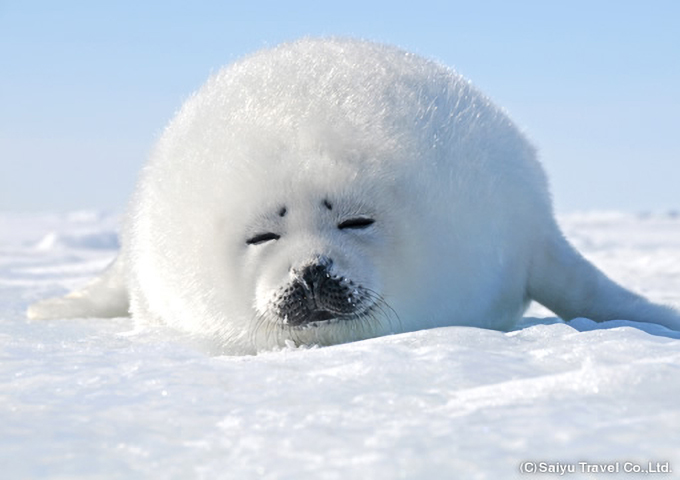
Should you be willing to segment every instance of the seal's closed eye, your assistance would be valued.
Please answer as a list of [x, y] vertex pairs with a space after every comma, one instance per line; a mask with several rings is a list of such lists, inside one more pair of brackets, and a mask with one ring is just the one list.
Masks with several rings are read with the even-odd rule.
[[246, 244], [251, 245], [257, 245], [273, 240], [278, 240], [281, 236], [277, 234], [272, 232], [265, 233], [259, 234], [251, 238], [246, 241]]
[[362, 229], [366, 228], [371, 225], [376, 221], [372, 219], [364, 217], [359, 217], [357, 218], [351, 218], [344, 221], [338, 224], [338, 229], [342, 230], [347, 229]]

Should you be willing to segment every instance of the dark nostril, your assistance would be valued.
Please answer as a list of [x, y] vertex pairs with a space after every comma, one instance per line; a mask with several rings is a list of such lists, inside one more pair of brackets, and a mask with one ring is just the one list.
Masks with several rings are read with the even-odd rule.
[[324, 266], [318, 265], [314, 265], [312, 266], [308, 266], [304, 268], [302, 274], [302, 278], [303, 282], [309, 286], [313, 286], [319, 283], [325, 279], [329, 271]]
[[302, 269], [301, 276], [303, 282], [312, 287], [320, 283], [330, 276], [330, 270], [333, 264], [333, 260], [325, 256], [319, 256], [314, 262], [306, 266]]

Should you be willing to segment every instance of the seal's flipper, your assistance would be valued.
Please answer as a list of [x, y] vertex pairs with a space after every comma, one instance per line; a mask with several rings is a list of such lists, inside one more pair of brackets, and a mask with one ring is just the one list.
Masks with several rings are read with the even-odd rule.
[[64, 297], [47, 299], [36, 303], [29, 307], [27, 313], [28, 318], [34, 320], [65, 318], [97, 317], [108, 318], [129, 316], [129, 300], [123, 270], [123, 259], [119, 256], [100, 277], [95, 279], [81, 289], [70, 293]]
[[568, 320], [579, 317], [585, 317], [595, 321], [626, 320], [659, 324], [680, 332], [680, 313], [672, 308], [652, 303], [640, 296], [625, 289], [610, 279], [576, 251], [559, 232], [545, 239], [541, 248], [537, 249], [532, 262], [529, 278], [528, 292], [531, 298], [550, 309], [563, 319]]

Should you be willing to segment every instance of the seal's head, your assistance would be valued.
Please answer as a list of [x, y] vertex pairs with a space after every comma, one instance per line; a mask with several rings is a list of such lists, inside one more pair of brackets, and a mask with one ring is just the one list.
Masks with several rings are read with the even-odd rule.
[[[139, 182], [124, 238], [133, 316], [142, 319], [151, 318], [217, 339], [230, 353], [250, 352], [292, 342], [333, 344], [395, 332], [455, 323], [497, 327], [513, 322], [526, 303], [523, 279], [508, 276], [524, 274], [531, 243], [516, 232], [536, 232], [532, 222], [550, 215], [549, 199], [526, 192], [543, 191], [543, 176], [531, 149], [507, 118], [458, 75], [434, 63], [395, 48], [353, 40], [303, 40], [258, 53], [221, 71], [188, 101], [164, 133]], [[531, 215], [507, 215], [532, 208]]]

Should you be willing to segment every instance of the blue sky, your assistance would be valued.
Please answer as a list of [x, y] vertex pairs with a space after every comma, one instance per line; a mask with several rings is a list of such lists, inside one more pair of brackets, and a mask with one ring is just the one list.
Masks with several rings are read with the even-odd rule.
[[354, 1], [332, 2], [241, 2], [236, 6], [216, 1], [119, 2], [0, 0], [0, 211], [64, 211], [89, 208], [123, 210], [138, 173], [155, 140], [184, 99], [221, 66], [259, 48], [307, 35], [350, 35], [395, 44], [454, 67], [510, 113], [537, 146], [550, 178], [557, 211], [613, 209], [635, 211], [680, 209], [680, 1], [652, 1], [644, 2], [611, 1], [529, 2], [518, 1], [416, 2], [410, 3]]

